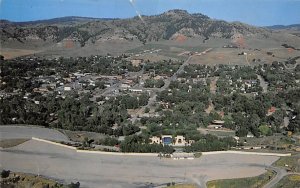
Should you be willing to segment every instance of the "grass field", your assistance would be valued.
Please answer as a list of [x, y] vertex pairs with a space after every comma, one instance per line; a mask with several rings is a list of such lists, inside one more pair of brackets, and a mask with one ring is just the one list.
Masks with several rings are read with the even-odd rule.
[[34, 50], [18, 49], [12, 49], [6, 48], [2, 48], [0, 51], [0, 55], [3, 55], [5, 59], [12, 59], [18, 57], [32, 54], [37, 53], [40, 51]]
[[[188, 56], [181, 56], [177, 55], [185, 51], [197, 52], [201, 52], [208, 48], [205, 47], [200, 45], [196, 46], [188, 46], [176, 44], [169, 44], [166, 42], [162, 42], [158, 43], [148, 43], [143, 46], [126, 51], [128, 53], [130, 53], [139, 54], [139, 58], [143, 58], [144, 56], [148, 57], [146, 56], [157, 54], [158, 57], [165, 59], [171, 58], [172, 59], [184, 60], [188, 58]], [[149, 50], [152, 51], [151, 55], [150, 52], [146, 52], [144, 53], [145, 50]], [[153, 53], [153, 49], [154, 50], [160, 50], [157, 52]]]
[[269, 171], [259, 176], [247, 178], [232, 179], [218, 180], [209, 181], [207, 184], [207, 187], [210, 188], [239, 188], [243, 187], [252, 188], [262, 187], [274, 177], [275, 177], [275, 173], [273, 171]]
[[295, 188], [300, 187], [300, 175], [290, 175], [286, 176], [282, 179], [278, 183], [275, 188]]
[[293, 172], [300, 172], [300, 156], [289, 156], [285, 157], [282, 157], [274, 163], [274, 165], [279, 167], [288, 169], [292, 171]]
[[20, 173], [15, 173], [11, 172], [8, 177], [4, 178], [1, 179], [0, 183], [0, 187], [15, 188], [13, 187], [20, 188], [25, 188], [29, 187], [36, 188], [66, 188], [75, 187], [74, 184], [66, 185], [61, 184], [53, 180], [45, 178], [40, 176], [28, 174]]
[[21, 144], [29, 140], [30, 139], [6, 139], [4, 140], [0, 140], [0, 147], [4, 148], [8, 148], [16, 146]]

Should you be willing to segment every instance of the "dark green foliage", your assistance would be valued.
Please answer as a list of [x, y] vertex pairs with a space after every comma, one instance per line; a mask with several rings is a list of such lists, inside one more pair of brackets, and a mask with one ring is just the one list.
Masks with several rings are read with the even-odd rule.
[[120, 143], [116, 138], [110, 137], [105, 137], [105, 138], [98, 141], [97, 144], [101, 145], [110, 146], [114, 146], [119, 144]]
[[9, 177], [10, 173], [10, 171], [8, 170], [2, 170], [1, 174], [1, 178], [5, 178]]
[[264, 64], [262, 68], [258, 69], [258, 73], [263, 76], [265, 80], [269, 83], [269, 90], [274, 91], [281, 91], [283, 90], [296, 88], [297, 86], [296, 80], [299, 80], [300, 76], [300, 75], [299, 71], [293, 71], [289, 70], [284, 67], [283, 63], [275, 62], [274, 62], [270, 65]]
[[145, 64], [144, 68], [146, 73], [152, 73], [154, 77], [156, 75], [160, 75], [164, 76], [164, 75], [168, 76], [172, 76], [178, 69], [182, 63], [183, 62], [171, 61], [173, 60], [166, 61], [168, 60], [162, 60], [164, 61], [156, 62], [150, 62], [146, 64]]
[[164, 86], [164, 81], [161, 79], [156, 80], [154, 79], [147, 79], [145, 82], [144, 87], [149, 88], [160, 88]]
[[80, 187], [80, 183], [78, 182], [75, 183], [71, 182], [71, 184], [67, 185], [67, 188], [79, 188]]
[[133, 96], [126, 94], [128, 95], [123, 95], [118, 97], [117, 100], [118, 100], [120, 105], [125, 107], [127, 109], [135, 109], [140, 107], [143, 106], [147, 105], [149, 99], [149, 95], [145, 93], [143, 93], [139, 96]]
[[225, 138], [219, 138], [215, 136], [211, 135], [206, 135], [201, 138], [201, 139], [194, 143], [190, 146], [186, 146], [185, 149], [186, 152], [199, 152], [214, 151], [227, 150], [234, 146], [236, 146], [236, 142], [233, 138], [229, 137]]
[[173, 153], [174, 149], [170, 146], [164, 146], [161, 144], [149, 144], [148, 142], [148, 138], [144, 138], [140, 136], [134, 135], [130, 136], [127, 136], [123, 142], [122, 142], [120, 147], [122, 152], [128, 152], [147, 153], [161, 153], [159, 152], [166, 153]]

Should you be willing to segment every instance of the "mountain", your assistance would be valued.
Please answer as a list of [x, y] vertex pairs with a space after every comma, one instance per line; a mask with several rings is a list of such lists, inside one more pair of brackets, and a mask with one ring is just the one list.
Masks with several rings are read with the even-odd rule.
[[4, 20], [0, 21], [0, 27], [1, 43], [5, 44], [12, 41], [16, 41], [20, 43], [25, 43], [31, 40], [39, 40], [42, 42], [60, 42], [64, 40], [71, 40], [79, 42], [82, 47], [89, 43], [94, 43], [98, 40], [123, 39], [130, 41], [137, 40], [143, 43], [151, 41], [157, 41], [162, 39], [169, 40], [179, 35], [183, 35], [187, 37], [202, 37], [207, 39], [211, 37], [225, 38], [229, 38], [236, 34], [250, 35], [266, 33], [265, 29], [255, 27], [240, 23], [230, 23], [223, 21], [210, 19], [209, 17], [199, 13], [197, 14], [190, 14], [186, 11], [182, 10], [171, 10], [162, 14], [153, 16], [142, 16], [143, 20], [141, 20], [138, 16], [128, 19], [101, 19], [93, 18], [71, 17], [57, 18], [49, 20], [44, 20], [28, 22], [11, 22]]
[[266, 28], [272, 29], [275, 30], [284, 30], [282, 29], [291, 30], [296, 30], [300, 31], [300, 24], [294, 24], [290, 25], [279, 25], [267, 26]]
[[23, 22], [11, 22], [8, 20], [0, 20], [0, 26], [3, 25], [13, 25], [20, 26], [37, 25], [41, 24], [44, 25], [49, 25], [49, 24], [53, 25], [58, 24], [58, 25], [65, 24], [69, 25], [73, 23], [84, 23], [92, 21], [103, 20], [114, 20], [116, 19], [108, 18], [99, 18], [85, 17], [71, 16], [68, 16], [64, 17], [56, 18], [44, 20], [29, 21]]

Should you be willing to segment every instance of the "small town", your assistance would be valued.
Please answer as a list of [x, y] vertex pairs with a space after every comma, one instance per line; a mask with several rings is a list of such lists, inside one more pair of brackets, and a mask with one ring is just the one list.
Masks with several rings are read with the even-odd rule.
[[300, 187], [300, 49], [299, 2], [295, 0], [267, 2], [258, 0], [238, 2], [234, 0], [225, 1], [155, 0], [151, 1], [135, 0], [125, 1], [71, 0], [0, 0], [0, 187], [7, 188], [120, 188], [291, 188]]

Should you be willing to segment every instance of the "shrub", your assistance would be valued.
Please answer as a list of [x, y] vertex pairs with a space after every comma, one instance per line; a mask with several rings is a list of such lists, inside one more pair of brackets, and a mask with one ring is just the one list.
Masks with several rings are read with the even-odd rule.
[[1, 174], [1, 178], [6, 178], [10, 175], [10, 171], [8, 170], [2, 170]]

